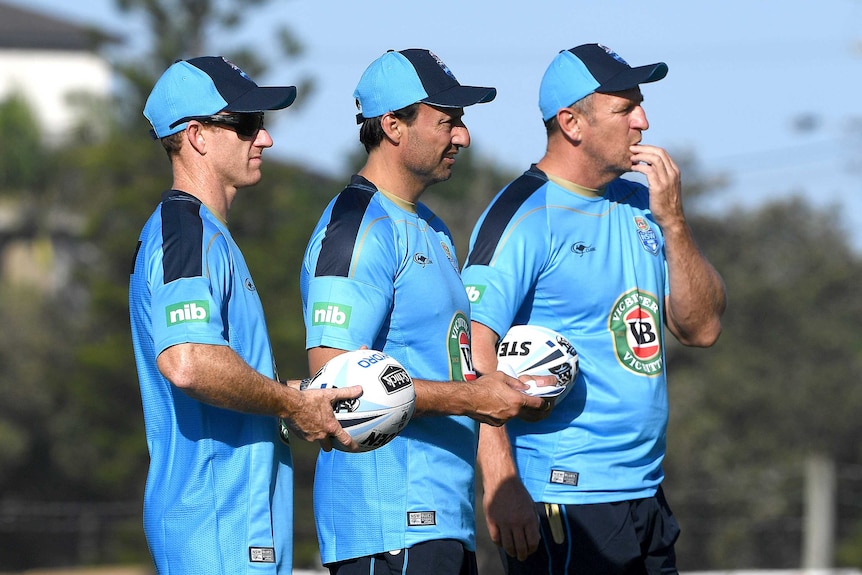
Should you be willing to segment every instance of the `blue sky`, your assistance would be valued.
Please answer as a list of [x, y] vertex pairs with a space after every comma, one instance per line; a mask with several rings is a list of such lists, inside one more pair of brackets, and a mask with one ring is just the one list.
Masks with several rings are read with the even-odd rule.
[[[671, 70], [665, 80], [642, 87], [650, 126], [643, 142], [666, 147], [672, 152], [691, 151], [706, 174], [725, 174], [732, 184], [710, 204], [716, 209], [747, 208], [791, 191], [806, 195], [815, 206], [843, 205], [862, 194], [862, 0], [725, 0], [721, 2], [605, 0], [598, 2], [499, 0], [438, 3], [436, 12], [428, 4], [373, 0], [357, 3], [298, 0], [276, 0], [251, 15], [240, 39], [266, 53], [276, 22], [289, 25], [306, 47], [304, 59], [293, 63], [273, 61], [270, 73], [257, 81], [262, 84], [291, 84], [302, 75], [314, 75], [318, 88], [299, 109], [272, 114], [270, 125], [276, 143], [272, 153], [291, 158], [328, 173], [344, 173], [346, 156], [358, 148], [352, 90], [366, 65], [389, 48], [429, 47], [448, 65], [463, 84], [497, 86], [499, 95], [494, 102], [469, 108], [464, 118], [472, 133], [474, 152], [520, 172], [544, 152], [544, 134], [537, 106], [537, 88], [544, 69], [557, 51], [590, 41], [606, 44], [633, 65], [665, 61]], [[116, 13], [111, 0], [74, 3], [63, 0], [27, 0], [26, 6], [77, 21], [99, 25], [126, 38], [138, 37], [147, 30], [140, 21]], [[219, 53], [238, 43], [235, 37], [226, 45], [212, 38], [210, 53]], [[24, 0], [6, 0], [23, 6]], [[126, 51], [137, 49], [134, 40]]]

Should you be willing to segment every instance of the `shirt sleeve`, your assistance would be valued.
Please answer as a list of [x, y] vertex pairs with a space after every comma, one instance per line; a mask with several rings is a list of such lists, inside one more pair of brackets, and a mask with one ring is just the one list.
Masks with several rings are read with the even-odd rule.
[[196, 343], [218, 345], [229, 345], [226, 323], [227, 312], [225, 308], [231, 283], [232, 264], [227, 242], [221, 234], [217, 233], [204, 243], [203, 260], [200, 267], [202, 273], [178, 278], [165, 284], [162, 263], [153, 266], [154, 276], [152, 283], [152, 316], [154, 340], [157, 354], [171, 346], [183, 343]]
[[342, 275], [320, 275], [315, 271], [323, 267], [316, 264], [318, 258], [328, 257], [320, 252], [325, 232], [313, 239], [312, 256], [308, 265], [309, 279], [304, 313], [307, 331], [306, 348], [325, 346], [348, 350], [357, 349], [364, 344], [373, 348], [393, 308], [395, 279], [403, 265], [404, 250], [394, 234], [391, 220], [386, 216], [375, 217], [371, 215], [365, 219], [358, 233], [349, 237], [338, 237], [337, 233], [328, 235], [328, 249], [336, 248], [340, 254], [348, 254], [349, 264]]
[[548, 232], [547, 211], [542, 208], [535, 209], [525, 205], [511, 217], [499, 236], [485, 241], [495, 242], [493, 246], [471, 244], [471, 251], [478, 249], [490, 250], [493, 255], [486, 263], [468, 265], [463, 271], [462, 276], [471, 304], [471, 319], [487, 326], [502, 337], [520, 314], [525, 301], [530, 300], [535, 288], [535, 283], [548, 260]]

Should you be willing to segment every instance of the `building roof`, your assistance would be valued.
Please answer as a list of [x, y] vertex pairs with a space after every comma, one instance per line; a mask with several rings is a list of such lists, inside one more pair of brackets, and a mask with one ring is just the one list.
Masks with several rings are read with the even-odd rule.
[[12, 6], [0, 1], [0, 49], [37, 49], [83, 51], [93, 51], [106, 43], [120, 43], [119, 37], [108, 34], [93, 26], [80, 25], [39, 12]]

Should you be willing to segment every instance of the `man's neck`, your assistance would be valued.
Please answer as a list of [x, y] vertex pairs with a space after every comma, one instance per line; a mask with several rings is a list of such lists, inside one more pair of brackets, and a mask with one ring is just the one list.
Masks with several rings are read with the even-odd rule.
[[404, 170], [399, 162], [392, 159], [387, 158], [381, 150], [376, 150], [371, 152], [365, 166], [359, 171], [359, 175], [370, 181], [379, 189], [386, 190], [389, 194], [412, 204], [418, 203], [420, 197], [427, 187], [425, 183], [417, 181], [412, 175]]
[[572, 183], [583, 188], [598, 190], [603, 188], [609, 183], [618, 177], [617, 175], [604, 173], [598, 171], [570, 159], [567, 161], [547, 155], [537, 163], [537, 167], [548, 175], [552, 175]]
[[187, 174], [179, 174], [175, 173], [172, 188], [190, 194], [202, 202], [206, 207], [226, 224], [227, 223], [230, 206], [236, 193], [236, 188], [231, 191], [226, 191], [216, 186], [209, 184], [205, 178], [199, 178], [191, 177]]

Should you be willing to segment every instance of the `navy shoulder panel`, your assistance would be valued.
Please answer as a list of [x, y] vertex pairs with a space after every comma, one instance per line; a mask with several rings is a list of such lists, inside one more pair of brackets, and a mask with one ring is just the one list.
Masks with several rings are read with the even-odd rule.
[[488, 265], [492, 259], [502, 235], [513, 216], [524, 202], [539, 188], [547, 182], [547, 176], [534, 166], [509, 184], [492, 205], [483, 221], [465, 266], [478, 265]]
[[177, 279], [202, 276], [203, 271], [202, 257], [203, 243], [203, 222], [200, 215], [200, 201], [190, 195], [174, 191], [163, 195], [161, 210], [162, 227], [164, 283], [169, 283]]
[[354, 249], [364, 216], [372, 197], [377, 191], [373, 184], [360, 176], [354, 176], [349, 186], [340, 193], [333, 206], [322, 242], [315, 271], [315, 277], [326, 276], [346, 277], [349, 273]]

